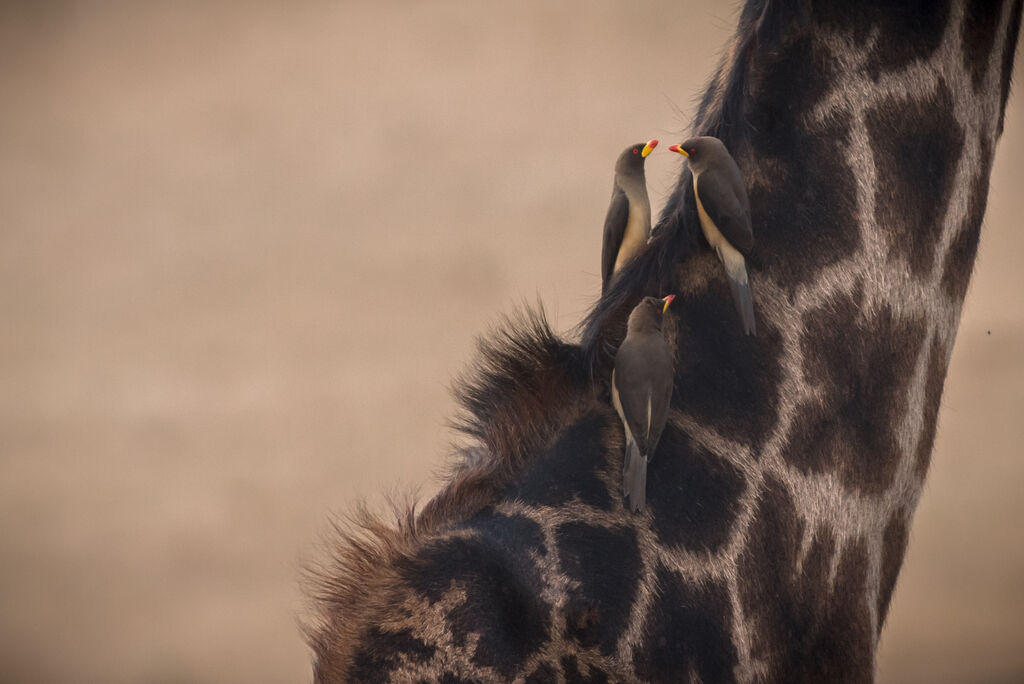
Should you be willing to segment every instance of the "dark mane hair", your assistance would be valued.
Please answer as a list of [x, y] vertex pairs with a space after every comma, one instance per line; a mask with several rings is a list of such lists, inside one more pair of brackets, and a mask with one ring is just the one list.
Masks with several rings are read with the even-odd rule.
[[596, 401], [590, 390], [590, 375], [579, 346], [562, 341], [551, 329], [541, 306], [510, 314], [488, 335], [478, 339], [477, 359], [455, 384], [454, 392], [462, 409], [451, 425], [474, 443], [457, 449], [444, 488], [418, 511], [411, 497], [391, 502], [393, 524], [370, 512], [365, 503], [358, 503], [351, 512], [334, 521], [326, 562], [307, 566], [303, 581], [316, 606], [313, 622], [303, 628], [316, 656], [318, 670], [344, 672], [351, 654], [337, 644], [354, 642], [379, 609], [376, 598], [387, 595], [400, 583], [393, 569], [402, 559], [409, 560], [425, 539], [495, 502], [506, 482], [528, 462], [530, 456], [557, 436], [561, 427], [595, 406]]
[[486, 336], [477, 341], [477, 357], [468, 371], [459, 376], [454, 391], [462, 412], [451, 422], [453, 427], [476, 441], [508, 468], [520, 467], [529, 454], [545, 443], [562, 422], [562, 408], [586, 387], [588, 378], [579, 347], [561, 340], [549, 327], [542, 305], [532, 308], [526, 307], [508, 316]]

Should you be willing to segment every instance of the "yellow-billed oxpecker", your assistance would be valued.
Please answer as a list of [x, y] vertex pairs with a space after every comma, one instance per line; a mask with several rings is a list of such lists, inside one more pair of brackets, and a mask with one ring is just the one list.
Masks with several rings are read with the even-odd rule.
[[664, 298], [646, 297], [632, 310], [627, 323], [627, 334], [616, 354], [611, 383], [612, 400], [623, 424], [626, 437], [626, 446], [623, 471], [623, 489], [627, 506], [633, 511], [643, 511], [645, 507], [647, 465], [654, 453], [666, 422], [674, 384], [674, 360], [662, 332], [662, 317], [675, 296], [669, 295]]
[[752, 296], [744, 254], [749, 254], [753, 244], [749, 199], [738, 167], [722, 142], [718, 138], [704, 136], [689, 139], [678, 145], [670, 146], [669, 150], [686, 156], [691, 170], [698, 213], [703, 233], [722, 263], [746, 334], [751, 335], [756, 333]]
[[644, 166], [646, 158], [657, 145], [658, 140], [651, 140], [646, 143], [637, 143], [625, 149], [617, 159], [611, 200], [605, 221], [602, 254], [602, 294], [607, 291], [614, 274], [646, 245], [651, 229], [651, 209], [647, 191]]

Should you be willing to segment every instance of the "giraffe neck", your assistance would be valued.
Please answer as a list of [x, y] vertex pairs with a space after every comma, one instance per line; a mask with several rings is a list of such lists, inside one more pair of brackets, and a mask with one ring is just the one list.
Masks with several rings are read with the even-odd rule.
[[[463, 429], [478, 441], [442, 491], [418, 513], [402, 510], [395, 528], [364, 514], [342, 538], [322, 587], [320, 623], [311, 633], [318, 682], [382, 679], [400, 681], [871, 681], [877, 644], [930, 454], [944, 377], [975, 253], [995, 143], [1000, 133], [1022, 2], [939, 2], [919, 16], [899, 2], [753, 1], [742, 10], [739, 28], [699, 108], [695, 133], [721, 137], [736, 159], [749, 191], [755, 245], [747, 264], [759, 318], [757, 338], [743, 335], [715, 256], [702, 244], [690, 173], [685, 169], [647, 248], [625, 267], [586, 321], [581, 346], [564, 343], [538, 318], [526, 318], [484, 343], [476, 373], [462, 389]], [[677, 358], [672, 410], [648, 472], [647, 513], [632, 516], [621, 501], [622, 429], [602, 389], [610, 371], [608, 356], [625, 334], [626, 316], [640, 297], [677, 293], [663, 327]]]
[[[681, 305], [680, 417], [692, 437], [712, 451], [746, 454], [732, 462], [747, 474], [748, 491], [720, 560], [737, 572], [727, 574], [741, 673], [767, 673], [787, 680], [782, 640], [814, 597], [832, 593], [832, 606], [822, 602], [816, 621], [833, 610], [843, 614], [846, 664], [869, 672], [930, 456], [942, 387], [978, 242], [995, 144], [1000, 135], [1021, 3], [1006, 3], [1000, 8], [984, 3], [942, 3], [923, 21], [892, 19], [879, 7], [848, 8], [834, 2], [788, 18], [776, 3], [742, 15], [740, 29], [704, 100], [693, 133], [721, 136], [737, 160], [750, 193], [755, 240], [752, 279], [762, 332], [754, 345], [714, 326], [716, 313], [727, 312], [725, 291], [707, 257], [684, 258], [671, 276], [690, 298]], [[681, 232], [696, 224], [689, 174], [686, 170], [659, 224]], [[821, 642], [816, 647], [827, 651], [840, 645]]]

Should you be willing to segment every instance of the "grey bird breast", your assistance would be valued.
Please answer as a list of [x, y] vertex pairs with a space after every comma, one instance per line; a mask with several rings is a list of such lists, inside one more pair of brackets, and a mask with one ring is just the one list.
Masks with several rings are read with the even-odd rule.
[[616, 183], [606, 218], [604, 230], [604, 241], [602, 251], [602, 278], [603, 290], [607, 289], [613, 275], [645, 246], [650, 233], [651, 215], [649, 200], [645, 188], [628, 187], [623, 189]]
[[615, 271], [619, 270], [622, 266], [645, 246], [649, 236], [651, 219], [649, 205], [645, 199], [630, 200], [628, 216], [623, 236], [614, 267]]

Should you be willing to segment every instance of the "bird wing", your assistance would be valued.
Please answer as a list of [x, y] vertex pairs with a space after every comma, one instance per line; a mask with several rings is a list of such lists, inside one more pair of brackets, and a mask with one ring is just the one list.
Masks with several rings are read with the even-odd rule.
[[606, 291], [611, 280], [620, 245], [624, 237], [629, 215], [629, 202], [625, 193], [616, 185], [613, 191], [610, 205], [605, 219], [602, 254], [602, 294]]
[[639, 339], [627, 337], [616, 356], [614, 380], [623, 414], [628, 422], [629, 428], [641, 454], [647, 457], [656, 445], [666, 419], [672, 384], [674, 380], [671, 361], [665, 342], [660, 333], [645, 335]]
[[729, 243], [742, 253], [748, 253], [753, 246], [753, 238], [748, 198], [738, 168], [713, 168], [703, 171], [698, 175], [696, 183], [698, 195], [705, 212]]
[[673, 363], [667, 345], [663, 345], [662, 351], [656, 364], [653, 379], [651, 432], [649, 436], [648, 457], [652, 458], [659, 442], [662, 431], [667, 421], [675, 380]]

